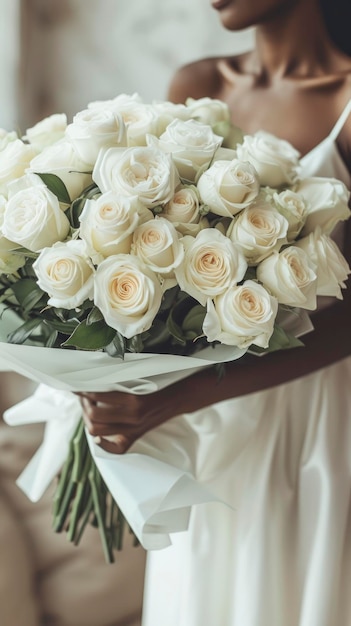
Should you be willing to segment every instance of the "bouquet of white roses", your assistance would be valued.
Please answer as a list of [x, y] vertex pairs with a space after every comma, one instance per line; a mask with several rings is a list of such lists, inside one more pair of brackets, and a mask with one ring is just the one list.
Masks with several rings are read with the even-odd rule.
[[[350, 270], [331, 234], [338, 222], [349, 218], [349, 193], [343, 183], [334, 179], [304, 178], [298, 152], [288, 143], [264, 132], [244, 136], [231, 122], [226, 104], [206, 98], [177, 105], [167, 102], [144, 103], [136, 94], [90, 104], [68, 124], [64, 115], [53, 115], [27, 131], [24, 138], [4, 131], [0, 136], [0, 297], [7, 310], [16, 315], [16, 323], [0, 345], [0, 356], [14, 370], [61, 389], [100, 391], [125, 384], [128, 391], [152, 391], [152, 377], [174, 372], [173, 377], [160, 381], [162, 386], [203, 366], [240, 357], [248, 350], [258, 353], [300, 345], [297, 336], [310, 329], [302, 312], [316, 310], [318, 295], [342, 298], [341, 289]], [[60, 479], [55, 502], [55, 529], [68, 528], [71, 539], [77, 543], [89, 518], [100, 526], [107, 556], [111, 560], [111, 546], [120, 544], [123, 517], [94, 464], [80, 419]], [[23, 365], [28, 342], [32, 350], [47, 349], [89, 356], [86, 350], [107, 358], [109, 363], [98, 361], [93, 375], [81, 374], [83, 358], [76, 367], [81, 375], [69, 385], [66, 364], [47, 381], [47, 362], [40, 375], [33, 368], [33, 355], [27, 368]], [[102, 376], [97, 383], [99, 366]]]

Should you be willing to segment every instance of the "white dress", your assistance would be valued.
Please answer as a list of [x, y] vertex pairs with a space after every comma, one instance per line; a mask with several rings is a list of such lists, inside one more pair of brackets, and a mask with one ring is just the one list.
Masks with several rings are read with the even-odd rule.
[[[199, 479], [231, 507], [215, 503], [193, 506], [189, 531], [172, 536], [172, 547], [148, 554], [144, 604], [143, 626], [351, 626], [351, 392], [351, 356], [333, 365], [291, 382], [245, 396], [224, 401], [201, 411], [174, 419], [162, 426], [168, 441], [180, 436], [197, 449], [197, 465], [191, 468]], [[351, 101], [330, 135], [303, 159], [306, 174], [338, 177], [350, 187], [350, 175], [340, 157], [335, 140], [351, 109]]]

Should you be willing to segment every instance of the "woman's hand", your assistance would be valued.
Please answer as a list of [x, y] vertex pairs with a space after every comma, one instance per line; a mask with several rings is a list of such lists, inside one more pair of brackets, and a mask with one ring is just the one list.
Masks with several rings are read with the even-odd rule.
[[83, 418], [90, 434], [96, 438], [96, 443], [109, 452], [120, 454], [125, 453], [133, 443], [148, 431], [174, 416], [178, 413], [175, 408], [171, 398], [172, 391], [163, 390], [154, 394], [140, 396], [127, 393], [115, 392], [93, 393], [79, 393], [83, 412]]
[[[140, 396], [118, 392], [94, 393], [79, 393], [83, 409], [83, 416], [89, 431], [93, 436], [101, 438], [99, 445], [107, 451], [119, 454], [126, 452], [134, 442], [150, 430], [178, 415], [193, 412], [226, 399], [244, 395], [280, 384], [301, 377], [351, 355], [351, 335], [349, 331], [351, 298], [351, 285], [343, 300], [331, 307], [316, 313], [313, 317], [315, 330], [303, 337], [305, 347], [279, 351], [260, 357], [248, 355], [225, 366], [225, 375], [219, 380], [216, 372], [211, 368], [206, 368], [156, 393]], [[113, 436], [112, 440], [104, 438]]]

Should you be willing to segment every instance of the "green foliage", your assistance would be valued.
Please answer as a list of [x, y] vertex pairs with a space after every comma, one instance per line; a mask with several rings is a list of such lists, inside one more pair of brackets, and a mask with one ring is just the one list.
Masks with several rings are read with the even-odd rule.
[[89, 199], [91, 199], [99, 193], [98, 187], [94, 183], [85, 189], [80, 196], [73, 201], [67, 211], [67, 216], [73, 228], [79, 228], [80, 224], [79, 218], [84, 208], [85, 203]]
[[83, 320], [75, 329], [68, 339], [62, 343], [63, 347], [71, 346], [83, 350], [89, 350], [91, 351], [103, 349], [111, 343], [115, 337], [116, 331], [110, 327], [102, 320], [88, 324], [86, 320]]
[[11, 289], [24, 313], [27, 313], [35, 308], [40, 302], [43, 306], [46, 301], [47, 296], [40, 288], [37, 284], [35, 280], [31, 278], [24, 278], [15, 282], [17, 283], [12, 284]]
[[61, 179], [57, 176], [53, 174], [47, 173], [36, 173], [41, 179], [51, 192], [58, 198], [59, 202], [66, 204], [70, 204], [71, 200], [67, 189], [65, 185]]

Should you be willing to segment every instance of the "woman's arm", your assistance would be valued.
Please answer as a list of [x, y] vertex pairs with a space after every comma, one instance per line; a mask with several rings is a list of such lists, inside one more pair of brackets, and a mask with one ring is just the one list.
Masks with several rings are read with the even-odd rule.
[[123, 453], [139, 438], [148, 431], [182, 413], [190, 413], [226, 399], [244, 395], [274, 386], [306, 375], [340, 360], [351, 354], [351, 334], [350, 330], [351, 312], [351, 284], [343, 301], [339, 301], [331, 307], [315, 314], [313, 318], [315, 330], [303, 337], [304, 347], [270, 353], [263, 356], [247, 355], [236, 361], [225, 365], [225, 374], [220, 380], [214, 368], [206, 369], [154, 394], [138, 396], [117, 392], [81, 394], [81, 398], [85, 421], [91, 434], [100, 437], [118, 435], [113, 442], [102, 439], [101, 446], [106, 450], [117, 453]]

